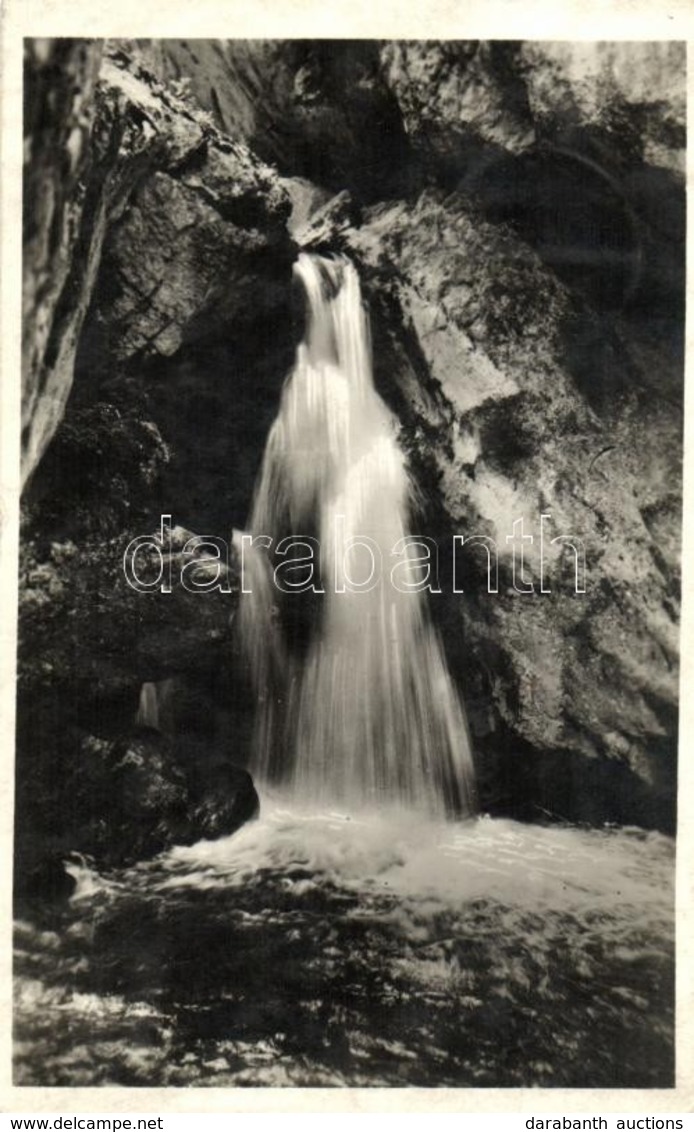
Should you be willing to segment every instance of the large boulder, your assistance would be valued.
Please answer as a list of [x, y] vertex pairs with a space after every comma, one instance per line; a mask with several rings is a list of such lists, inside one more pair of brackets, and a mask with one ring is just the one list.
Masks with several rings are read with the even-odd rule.
[[259, 814], [259, 800], [250, 774], [217, 751], [217, 762], [211, 769], [209, 757], [201, 761], [199, 751], [185, 750], [185, 743], [146, 728], [135, 728], [119, 739], [107, 739], [76, 729], [49, 748], [36, 753], [31, 775], [23, 777], [18, 797], [23, 820], [16, 831], [16, 899], [41, 905], [59, 903], [70, 896], [69, 861], [77, 855], [88, 857], [103, 867], [114, 867], [148, 858], [175, 844], [191, 844], [202, 839], [214, 840], [231, 834]]

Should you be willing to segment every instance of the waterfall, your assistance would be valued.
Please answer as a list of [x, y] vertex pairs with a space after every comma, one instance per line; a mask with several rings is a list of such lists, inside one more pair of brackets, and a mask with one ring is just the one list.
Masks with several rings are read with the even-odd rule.
[[157, 730], [159, 729], [159, 709], [157, 687], [155, 683], [151, 682], [146, 682], [141, 685], [139, 704], [135, 722], [139, 726], [145, 726]]
[[[414, 491], [396, 435], [396, 422], [372, 385], [369, 322], [362, 304], [358, 274], [348, 260], [301, 254], [294, 270], [307, 295], [308, 325], [267, 441], [249, 525], [254, 543], [244, 548], [244, 590], [239, 617], [241, 638], [258, 697], [253, 770], [260, 781], [279, 783], [303, 802], [353, 807], [399, 805], [434, 816], [471, 813], [474, 808], [474, 780], [466, 720], [421, 590], [422, 568], [406, 538]], [[293, 539], [293, 556], [283, 558], [285, 585], [278, 585], [277, 565], [287, 553], [280, 540]], [[307, 574], [312, 554], [320, 556], [315, 578]], [[294, 586], [305, 580], [304, 592], [287, 593]]]
[[141, 687], [138, 708], [135, 720], [136, 725], [146, 727], [163, 732], [170, 731], [167, 707], [174, 688], [175, 681], [169, 678], [155, 682], [144, 682]]

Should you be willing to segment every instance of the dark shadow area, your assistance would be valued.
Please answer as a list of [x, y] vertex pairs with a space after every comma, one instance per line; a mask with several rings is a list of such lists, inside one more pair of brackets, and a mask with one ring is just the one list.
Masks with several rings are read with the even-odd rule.
[[635, 375], [623, 342], [624, 335], [638, 350], [655, 352], [664, 362], [646, 379], [666, 395], [681, 398], [684, 361], [685, 197], [681, 184], [671, 172], [636, 160], [628, 167], [618, 161], [606, 140], [581, 132], [545, 142], [517, 157], [488, 149], [470, 163], [458, 186], [471, 196], [488, 221], [508, 225], [537, 252], [544, 263], [560, 278], [574, 297], [574, 306], [565, 328], [565, 363], [591, 404], [600, 412], [633, 386]]
[[559, 822], [599, 827], [606, 825], [636, 826], [673, 835], [676, 831], [676, 815], [673, 809], [677, 739], [662, 742], [658, 760], [666, 769], [657, 788], [650, 786], [635, 774], [625, 762], [616, 757], [590, 758], [574, 750], [541, 751], [515, 737], [505, 728], [501, 727], [490, 735], [478, 738], [478, 758], [482, 768], [488, 758], [493, 764], [493, 776], [490, 780], [483, 772], [482, 798], [484, 809], [494, 816], [503, 816], [531, 822]]
[[591, 306], [600, 310], [622, 309], [639, 285], [641, 269], [641, 238], [636, 214], [618, 183], [593, 160], [565, 149], [544, 147], [515, 157], [509, 156], [490, 162], [466, 175], [463, 185], [479, 203], [486, 218], [494, 223], [509, 223], [537, 252], [543, 261], [572, 289], [584, 296]]

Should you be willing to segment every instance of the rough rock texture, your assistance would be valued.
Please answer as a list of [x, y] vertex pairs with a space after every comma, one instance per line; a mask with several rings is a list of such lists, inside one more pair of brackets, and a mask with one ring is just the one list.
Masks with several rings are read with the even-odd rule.
[[[103, 268], [104, 285], [96, 297], [95, 323], [106, 323], [109, 340], [96, 346], [101, 355], [120, 362], [133, 358], [171, 357], [183, 343], [204, 331], [205, 335], [252, 322], [260, 310], [269, 310], [281, 287], [281, 264], [290, 247], [284, 225], [291, 205], [275, 174], [260, 164], [243, 146], [219, 139], [214, 145], [202, 136], [196, 149], [171, 171], [157, 171], [143, 183], [109, 240]], [[145, 257], [134, 255], [134, 249], [146, 247], [150, 253]]]
[[239, 138], [286, 173], [306, 176], [320, 185], [379, 195], [446, 172], [460, 180], [472, 159], [488, 164], [503, 154], [519, 155], [542, 143], [572, 144], [589, 138], [619, 158], [632, 159], [636, 151], [650, 164], [683, 173], [685, 138], [684, 47], [682, 43], [652, 43], [469, 41], [361, 41], [337, 45], [332, 41], [144, 41], [127, 45], [161, 76], [189, 91], [229, 136]]
[[[119, 786], [113, 777], [123, 744], [129, 744], [142, 682], [184, 676], [227, 685], [230, 627], [237, 589], [233, 564], [227, 592], [189, 593], [179, 582], [183, 568], [216, 577], [216, 565], [181, 556], [181, 539], [170, 546], [174, 584], [171, 594], [137, 593], [126, 584], [121, 563], [129, 541], [145, 534], [181, 496], [185, 514], [204, 523], [208, 515], [196, 506], [200, 485], [190, 485], [179, 441], [186, 432], [190, 463], [209, 432], [209, 423], [196, 431], [189, 367], [175, 386], [160, 374], [151, 397], [143, 372], [203, 335], [236, 337], [246, 344], [231, 354], [237, 361], [263, 331], [273, 303], [289, 308], [292, 243], [284, 225], [291, 205], [276, 175], [242, 145], [220, 135], [202, 109], [187, 102], [112, 43], [102, 48], [50, 41], [28, 44], [27, 103], [28, 163], [25, 245], [25, 473], [30, 480], [23, 500], [17, 748], [19, 860], [27, 861], [27, 845], [48, 852], [66, 804], [62, 784], [84, 775], [94, 793], [94, 820], [109, 828], [105, 801]], [[161, 818], [169, 839], [230, 832], [234, 797], [217, 771], [182, 799], [187, 826]], [[109, 856], [107, 843], [85, 832], [87, 793], [81, 818], [66, 820], [60, 846]], [[181, 752], [175, 748], [160, 764], [147, 792], [160, 800], [181, 779]], [[236, 477], [219, 455], [219, 438], [208, 448], [229, 499]], [[201, 416], [219, 426], [204, 380], [194, 381]], [[164, 833], [132, 840], [142, 854], [165, 842]], [[230, 372], [215, 365], [212, 377], [221, 404]], [[89, 736], [108, 745], [108, 759], [94, 763]], [[202, 533], [231, 535], [224, 503], [225, 529], [203, 528]], [[205, 487], [221, 501], [226, 497], [209, 476]], [[114, 833], [114, 858], [130, 836]], [[210, 735], [207, 769], [219, 754]], [[173, 463], [175, 493], [165, 479]], [[35, 867], [50, 869], [51, 856]], [[232, 774], [228, 748], [223, 761]]]
[[[380, 205], [364, 215], [360, 227], [349, 227], [344, 197], [332, 203], [303, 236], [308, 246], [341, 246], [361, 265], [374, 321], [376, 374], [381, 390], [400, 417], [413, 468], [428, 500], [412, 523], [438, 539], [441, 558], [440, 618], [471, 710], [485, 801], [573, 819], [636, 820], [668, 825], [674, 777], [677, 694], [678, 619], [681, 416], [676, 401], [653, 397], [650, 361], [611, 325], [608, 357], [586, 354], [608, 329], [549, 272], [534, 252], [511, 232], [486, 223], [461, 196], [427, 192], [414, 204]], [[491, 537], [498, 549], [499, 593], [490, 593], [486, 549], [452, 547], [452, 535]], [[525, 571], [513, 573], [514, 522], [523, 518]], [[576, 555], [555, 536], [577, 536], [585, 546], [586, 570], [576, 575]], [[546, 514], [544, 584], [540, 572], [540, 515]], [[460, 594], [451, 596], [453, 559]], [[576, 359], [574, 347], [577, 335], [583, 347]]]
[[[20, 820], [48, 834], [53, 853], [76, 847], [74, 832], [107, 857], [109, 841], [89, 834], [88, 795], [107, 797], [124, 758], [152, 805], [138, 853], [170, 838], [225, 832], [235, 822], [230, 762], [245, 762], [252, 701], [229, 640], [235, 595], [134, 595], [118, 574], [123, 548], [170, 512], [174, 523], [219, 538], [244, 525], [267, 433], [303, 322], [290, 282], [297, 245], [348, 253], [359, 265], [372, 314], [377, 383], [397, 417], [424, 506], [411, 524], [439, 541], [442, 594], [431, 602], [469, 711], [484, 808], [527, 817], [631, 822], [671, 829], [674, 823], [683, 350], [684, 82], [682, 48], [663, 44], [111, 42], [98, 49], [64, 41], [28, 47], [28, 214], [25, 299], [26, 457], [20, 631], [18, 789]], [[586, 592], [576, 594], [572, 549], [545, 545], [549, 593], [539, 593], [539, 515], [550, 515], [547, 536], [574, 534], [586, 545]], [[54, 842], [71, 761], [95, 774], [70, 838]], [[488, 535], [499, 548], [499, 593], [488, 594], [483, 547], [457, 547], [455, 575], [465, 592], [452, 595], [452, 535]], [[133, 731], [143, 681], [168, 682], [160, 736]], [[508, 536], [524, 517], [526, 568], [534, 593], [516, 592]], [[57, 882], [50, 858], [37, 865], [38, 886]]]
[[[209, 286], [211, 278], [219, 279], [227, 317], [233, 301], [225, 287], [232, 265], [237, 310], [240, 291], [257, 277], [252, 257], [275, 240], [290, 206], [272, 173], [240, 146], [220, 137], [203, 111], [190, 106], [114, 46], [101, 55], [97, 48], [67, 40], [29, 44], [26, 82], [32, 93], [27, 121], [27, 194], [25, 231], [23, 479], [33, 471], [61, 419], [72, 386], [77, 346], [87, 309], [92, 300], [107, 232], [124, 223], [129, 238], [149, 252], [123, 277], [118, 260], [105, 266], [111, 300], [120, 295], [119, 313], [128, 311], [132, 322], [133, 350], [174, 352], [183, 329], [221, 296]], [[130, 211], [132, 194], [141, 185], [146, 200]], [[199, 236], [190, 247], [190, 231], [199, 228]]]
[[[234, 694], [229, 668], [232, 611], [239, 595], [235, 559], [227, 566], [206, 555], [191, 533], [178, 527], [139, 552], [135, 569], [140, 582], [156, 582], [161, 567], [172, 583], [170, 592], [138, 592], [127, 583], [122, 565], [127, 539], [54, 543], [40, 555], [36, 542], [24, 542], [21, 559], [20, 640], [18, 664], [18, 855], [34, 869], [59, 851], [78, 850], [110, 863], [152, 854], [168, 844], [231, 832], [239, 825], [236, 787], [228, 789], [227, 775], [240, 784], [245, 773], [232, 765], [235, 749], [211, 727], [209, 704], [198, 703], [205, 721], [203, 748], [191, 751], [191, 742], [137, 737], [136, 718], [142, 684], [176, 678], [220, 686], [220, 699]], [[205, 583], [220, 580], [229, 592], [204, 591]]]
[[431, 161], [446, 163], [466, 152], [470, 155], [481, 142], [519, 154], [535, 142], [535, 130], [519, 65], [519, 45], [511, 41], [478, 43], [474, 41], [429, 42], [388, 42], [381, 47], [380, 58], [385, 81], [397, 100], [406, 130], [414, 148]]
[[630, 159], [638, 152], [647, 162], [683, 173], [685, 140], [684, 45], [680, 43], [477, 42], [473, 41], [427, 42], [388, 42], [381, 47], [381, 68], [387, 85], [396, 97], [412, 146], [453, 173], [461, 174], [460, 158], [486, 146], [486, 160], [493, 160], [495, 148], [517, 155], [542, 142], [577, 144], [582, 136], [600, 140], [613, 158]]
[[601, 135], [607, 147], [627, 161], [637, 154], [648, 164], [684, 175], [686, 143], [686, 95], [682, 77], [685, 65], [685, 46], [682, 42], [578, 43], [527, 42], [521, 46], [519, 56], [530, 111], [538, 133], [547, 137], [568, 137], [579, 129]]
[[150, 857], [172, 844], [191, 844], [203, 838], [215, 839], [235, 832], [242, 824], [258, 816], [259, 800], [248, 771], [226, 764], [222, 769], [206, 767], [203, 775], [193, 773], [187, 765], [185, 746], [144, 727], [120, 739], [106, 738], [75, 729], [66, 743], [40, 753], [46, 761], [50, 760], [52, 777], [37, 777], [37, 782], [51, 785], [44, 791], [33, 789], [29, 795], [19, 794], [22, 810], [32, 830], [41, 829], [40, 841], [18, 830], [16, 872], [20, 899], [69, 897], [66, 885], [60, 886], [59, 864], [77, 852], [92, 857], [110, 867]]
[[343, 41], [338, 51], [331, 40], [245, 40], [213, 41], [201, 40], [193, 42], [167, 41], [137, 43], [142, 57], [162, 78], [178, 80], [213, 116], [218, 125], [230, 136], [243, 141], [286, 174], [305, 177], [321, 186], [337, 189], [346, 187], [369, 199], [402, 190], [410, 176], [409, 147], [398, 105], [383, 76], [377, 41]]
[[90, 160], [88, 139], [93, 111], [93, 94], [101, 58], [100, 46], [71, 40], [26, 40], [24, 82], [31, 91], [24, 120], [25, 154], [23, 234], [24, 258], [22, 347], [24, 378], [22, 414], [23, 482], [33, 469], [62, 416], [71, 385], [71, 353], [60, 351], [56, 326], [62, 320], [62, 338], [70, 340], [78, 334], [91, 288], [84, 261], [75, 280], [72, 270], [82, 224], [89, 225], [85, 213], [85, 196], [80, 180]]
[[[197, 537], [177, 527], [162, 539], [159, 531], [151, 533], [152, 544], [142, 546], [133, 565], [133, 551], [128, 556], [137, 581], [152, 586], [151, 592], [135, 589], [124, 573], [123, 562], [128, 546], [127, 537], [85, 544], [80, 550], [73, 542], [54, 543], [39, 557], [37, 543], [27, 542], [22, 549], [20, 614], [21, 620], [19, 695], [26, 686], [32, 697], [45, 682], [51, 690], [62, 680], [72, 689], [81, 683], [82, 691], [73, 708], [83, 716], [86, 697], [102, 698], [126, 688], [137, 691], [144, 682], [160, 680], [177, 673], [220, 666], [229, 643], [229, 627], [239, 590], [238, 572], [207, 554], [204, 546], [191, 546]], [[170, 578], [170, 593], [159, 588], [160, 569], [163, 584]], [[204, 590], [209, 582], [219, 583], [221, 588]], [[79, 670], [75, 671], [74, 658], [79, 657]]]

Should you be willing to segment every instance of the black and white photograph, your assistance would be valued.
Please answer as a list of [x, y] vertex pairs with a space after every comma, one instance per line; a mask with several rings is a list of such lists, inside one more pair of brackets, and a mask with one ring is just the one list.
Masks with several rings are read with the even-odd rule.
[[675, 921], [685, 329], [686, 43], [672, 40], [238, 38], [227, 39], [25, 37], [23, 84], [21, 497], [18, 566], [13, 884], [13, 1083], [18, 1087], [157, 1089], [674, 1089], [683, 1067], [675, 1056]]

